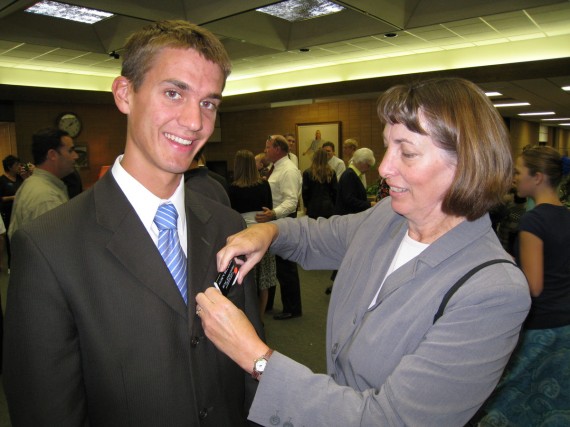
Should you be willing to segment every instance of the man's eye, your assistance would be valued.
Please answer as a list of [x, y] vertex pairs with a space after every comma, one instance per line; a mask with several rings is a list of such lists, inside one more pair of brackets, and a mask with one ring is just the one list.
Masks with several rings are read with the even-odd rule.
[[215, 111], [218, 107], [216, 104], [210, 101], [202, 101], [201, 104], [201, 106], [207, 109]]
[[171, 99], [180, 99], [180, 97], [181, 97], [179, 93], [173, 90], [169, 90], [165, 92], [166, 96]]

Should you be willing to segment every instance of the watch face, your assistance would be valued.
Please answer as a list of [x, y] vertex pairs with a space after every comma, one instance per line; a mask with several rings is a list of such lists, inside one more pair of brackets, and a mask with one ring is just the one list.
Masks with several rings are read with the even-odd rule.
[[67, 113], [60, 116], [58, 120], [58, 128], [67, 132], [68, 132], [71, 137], [75, 137], [80, 133], [81, 129], [81, 123], [79, 119], [75, 114], [71, 113]]
[[266, 366], [267, 362], [267, 360], [263, 359], [259, 359], [261, 360], [257, 360], [255, 364], [255, 370], [261, 373], [263, 372]]

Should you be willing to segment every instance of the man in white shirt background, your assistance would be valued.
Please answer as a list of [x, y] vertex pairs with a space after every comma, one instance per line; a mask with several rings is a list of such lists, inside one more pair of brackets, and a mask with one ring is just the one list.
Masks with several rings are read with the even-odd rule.
[[298, 158], [294, 152], [296, 149], [296, 140], [295, 136], [291, 133], [286, 133], [284, 136], [287, 141], [289, 146], [289, 150], [288, 155], [289, 158], [298, 169], [299, 167], [299, 162]]
[[[300, 196], [302, 176], [299, 170], [288, 157], [289, 144], [283, 135], [274, 135], [267, 138], [265, 150], [266, 158], [273, 163], [274, 169], [268, 180], [271, 187], [274, 209], [266, 208], [256, 215], [256, 222], [266, 222], [280, 218], [297, 216], [298, 200]], [[296, 263], [276, 256], [277, 277], [280, 284], [283, 307], [283, 312], [274, 316], [275, 320], [288, 320], [302, 315], [300, 284], [298, 272]]]
[[335, 155], [335, 148], [334, 143], [328, 141], [322, 144], [322, 149], [327, 152], [328, 159], [328, 164], [335, 172], [338, 181], [340, 177], [346, 169], [345, 163]]

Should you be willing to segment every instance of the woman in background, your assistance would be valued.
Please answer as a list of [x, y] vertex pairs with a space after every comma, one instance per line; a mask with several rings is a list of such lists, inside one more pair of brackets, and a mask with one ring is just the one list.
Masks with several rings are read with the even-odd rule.
[[[255, 215], [265, 207], [269, 209], [273, 208], [271, 189], [269, 184], [266, 180], [262, 179], [257, 169], [256, 161], [252, 152], [247, 150], [240, 150], [235, 154], [234, 167], [234, 179], [229, 188], [229, 195], [231, 207], [242, 215], [248, 227], [256, 223], [255, 219]], [[259, 297], [260, 309], [260, 315], [263, 320], [264, 314], [268, 299], [268, 291], [270, 287], [276, 286], [276, 268], [274, 256], [266, 253], [260, 262], [255, 266], [255, 274]]]
[[543, 426], [547, 425], [570, 426], [570, 253], [568, 246], [570, 239], [570, 211], [560, 201], [557, 190], [562, 178], [562, 158], [555, 149], [545, 146], [537, 146], [525, 150], [516, 162], [515, 181], [519, 197], [531, 197], [537, 205], [523, 216], [520, 223], [518, 251], [515, 251], [517, 261], [527, 278], [532, 298], [531, 308], [524, 325], [520, 343], [513, 355], [501, 382], [483, 409], [488, 413], [481, 422], [481, 426]]
[[326, 151], [322, 149], [318, 149], [313, 157], [311, 167], [303, 171], [302, 192], [303, 202], [308, 216], [315, 219], [321, 217], [327, 218], [333, 215], [334, 208], [337, 194], [337, 181], [336, 174], [328, 164], [328, 156]]

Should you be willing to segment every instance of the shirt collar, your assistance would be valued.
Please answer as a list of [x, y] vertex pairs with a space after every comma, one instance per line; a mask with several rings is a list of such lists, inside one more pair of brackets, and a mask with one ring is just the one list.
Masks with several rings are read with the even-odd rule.
[[115, 179], [143, 223], [148, 228], [154, 227], [154, 217], [159, 206], [164, 203], [171, 202], [175, 207], [178, 213], [178, 229], [179, 233], [185, 233], [186, 229], [185, 203], [184, 200], [184, 185], [183, 174], [180, 178], [180, 183], [172, 196], [167, 200], [157, 197], [125, 170], [121, 165], [122, 155], [120, 155], [115, 161], [111, 171]]

